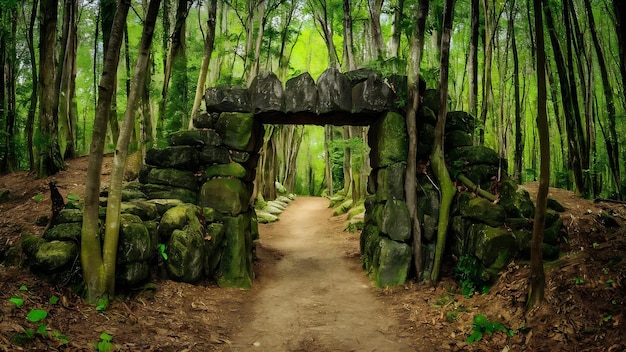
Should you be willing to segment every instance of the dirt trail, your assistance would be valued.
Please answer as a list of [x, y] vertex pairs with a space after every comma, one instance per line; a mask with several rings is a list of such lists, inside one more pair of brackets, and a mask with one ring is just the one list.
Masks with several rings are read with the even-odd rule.
[[290, 205], [280, 217], [280, 222], [260, 226], [261, 246], [280, 258], [273, 267], [265, 267], [257, 277], [254, 290], [259, 290], [254, 297], [251, 320], [232, 339], [232, 350], [275, 351], [413, 351], [396, 334], [398, 322], [386, 313], [383, 305], [367, 277], [360, 268], [358, 257], [358, 235], [342, 232], [343, 218], [333, 218], [326, 198], [300, 197]]

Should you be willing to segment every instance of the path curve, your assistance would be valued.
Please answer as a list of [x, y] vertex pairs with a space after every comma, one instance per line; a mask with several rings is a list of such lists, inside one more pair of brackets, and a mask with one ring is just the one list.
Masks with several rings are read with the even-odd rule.
[[298, 197], [280, 216], [280, 222], [260, 226], [260, 240], [263, 250], [281, 259], [263, 267], [255, 282], [250, 319], [233, 338], [231, 348], [235, 351], [413, 351], [396, 334], [398, 323], [385, 309], [370, 281], [361, 269], [358, 257], [358, 235], [342, 232], [344, 217], [332, 217], [332, 209], [328, 209], [328, 200], [324, 198], [308, 197]]

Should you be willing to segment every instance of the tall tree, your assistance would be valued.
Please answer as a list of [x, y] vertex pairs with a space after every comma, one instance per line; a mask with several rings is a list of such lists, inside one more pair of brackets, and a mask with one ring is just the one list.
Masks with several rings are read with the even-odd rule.
[[343, 48], [343, 64], [346, 71], [350, 71], [356, 69], [356, 66], [353, 49], [354, 51], [353, 21], [350, 0], [343, 0], [343, 31], [344, 35]]
[[444, 140], [447, 110], [448, 90], [449, 62], [450, 46], [455, 0], [445, 0], [443, 14], [443, 19], [440, 62], [439, 102], [440, 106], [437, 121], [435, 128], [435, 135], [431, 155], [431, 167], [439, 183], [441, 196], [437, 234], [437, 241], [433, 269], [431, 275], [431, 279], [434, 283], [439, 281], [440, 271], [447, 235], [451, 203], [456, 192], [456, 187], [454, 187], [444, 160]]
[[[105, 273], [111, 273], [112, 267], [105, 268], [100, 240], [98, 211], [99, 207], [100, 180], [107, 126], [109, 118], [113, 90], [119, 61], [119, 57], [125, 23], [130, 6], [130, 0], [120, 0], [118, 4], [111, 29], [111, 34], [107, 48], [107, 52], [98, 89], [98, 100], [91, 141], [86, 183], [81, 240], [81, 260], [83, 271], [83, 276], [87, 290], [87, 301], [94, 303], [99, 301], [108, 302], [108, 298], [115, 293], [110, 291], [114, 284], [108, 283]], [[107, 266], [114, 265], [114, 262], [106, 261]]]
[[477, 117], [478, 93], [478, 52], [479, 30], [479, 19], [480, 15], [479, 6], [479, 0], [471, 0], [471, 4], [470, 45], [468, 61], [469, 79], [469, 111], [473, 116]]
[[622, 91], [624, 95], [624, 101], [626, 101], [626, 6], [624, 6], [624, 0], [612, 0], [616, 20], [615, 23], [616, 31], [618, 39], [620, 63], [620, 69], [622, 80], [622, 87], [625, 87]]
[[608, 72], [607, 65], [597, 33], [596, 27], [590, 0], [584, 0], [584, 3], [588, 18], [590, 32], [598, 61], [601, 77], [606, 106], [606, 118], [607, 126], [603, 131], [607, 129], [604, 139], [607, 151], [610, 169], [618, 196], [621, 191], [621, 178], [619, 152], [619, 147], [616, 128], [616, 111], [613, 96], [613, 91]]
[[533, 0], [536, 45], [537, 45], [536, 65], [537, 79], [537, 124], [540, 146], [540, 175], [539, 186], [536, 201], [536, 205], [531, 244], [531, 261], [528, 300], [527, 307], [532, 308], [541, 305], [544, 300], [545, 282], [545, 275], [542, 256], [546, 209], [547, 205], [547, 197], [549, 189], [550, 157], [549, 132], [547, 114], [547, 95], [545, 78], [546, 74], [545, 69], [546, 63], [541, 0]]
[[75, 86], [77, 50], [78, 42], [77, 38], [78, 4], [77, 0], [64, 0], [62, 31], [57, 74], [56, 78], [57, 82], [57, 90], [60, 94], [59, 99], [59, 141], [61, 154], [66, 158], [71, 158], [77, 156], [76, 145], [76, 131], [78, 120], [75, 98]]
[[0, 135], [2, 135], [0, 142], [0, 173], [16, 171], [19, 162], [16, 157], [16, 148], [15, 144], [17, 115], [16, 92], [16, 78], [19, 64], [17, 58], [16, 52], [17, 12], [17, 2], [5, 2], [0, 5], [0, 119]]
[[420, 95], [422, 95], [419, 84], [420, 80], [420, 66], [423, 54], [425, 26], [429, 8], [429, 0], [421, 0], [418, 2], [417, 15], [417, 19], [411, 35], [410, 58], [407, 63], [407, 84], [408, 88], [407, 97], [407, 101], [406, 124], [409, 141], [407, 161], [407, 166], [405, 178], [405, 194], [412, 225], [411, 233], [413, 240], [412, 244], [413, 254], [413, 263], [418, 280], [421, 280], [423, 273], [422, 239], [421, 228], [417, 206], [417, 150], [418, 140], [416, 115], [420, 102]]
[[371, 58], [372, 60], [381, 59], [384, 57], [384, 47], [382, 31], [380, 20], [381, 13], [384, 0], [368, 0], [368, 5], [370, 17], [369, 16], [371, 35], [371, 50], [372, 48]]
[[520, 73], [519, 62], [519, 56], [517, 48], [517, 44], [515, 28], [515, 17], [517, 13], [515, 4], [515, 0], [512, 0], [511, 13], [509, 17], [509, 21], [511, 41], [511, 49], [513, 57], [513, 75], [514, 97], [515, 127], [514, 171], [513, 172], [514, 178], [518, 183], [522, 184], [522, 176], [523, 164], [522, 162], [524, 146], [524, 141], [522, 129], [522, 120], [520, 94], [520, 81], [519, 77]]
[[38, 0], [34, 0], [32, 4], [27, 35], [27, 44], [29, 53], [32, 87], [29, 101], [28, 118], [27, 116], [26, 128], [27, 142], [29, 157], [29, 170], [35, 171], [34, 137], [35, 123], [35, 117], [37, 110], [38, 94], [39, 86], [36, 54], [34, 42], [34, 36], [37, 14], [37, 9], [39, 4]]
[[391, 38], [389, 42], [389, 57], [399, 57], [399, 51], [402, 34], [402, 22], [404, 18], [403, 12], [404, 8], [405, 0], [398, 0], [393, 8], [393, 25]]
[[149, 61], [151, 45], [160, 4], [160, 0], [151, 0], [143, 26], [143, 31], [140, 43], [138, 56], [133, 75], [124, 118], [115, 150], [107, 203], [106, 220], [102, 257], [106, 290], [110, 297], [115, 293], [115, 279], [116, 257], [118, 247], [122, 193], [122, 185], [129, 144], [133, 130], [135, 111], [138, 102], [141, 97]]
[[207, 32], [205, 36], [204, 45], [204, 51], [197, 85], [196, 92], [189, 122], [189, 128], [193, 128], [193, 115], [199, 110], [205, 91], [205, 86], [209, 65], [213, 51], [215, 39], [217, 6], [217, 0], [210, 0], [208, 7]]
[[56, 58], [55, 52], [57, 28], [58, 0], [41, 0], [40, 5], [40, 12], [39, 71], [40, 101], [38, 139], [38, 148], [37, 176], [42, 177], [54, 174], [65, 167], [58, 143], [58, 93], [55, 76]]
[[334, 5], [331, 0], [307, 0], [309, 10], [313, 16], [316, 27], [320, 33], [321, 33], [326, 45], [328, 53], [328, 68], [339, 68], [339, 63], [336, 48], [333, 39], [334, 12], [332, 11]]
[[[103, 62], [106, 61], [106, 57], [108, 53], [108, 49], [107, 49], [110, 38], [115, 13], [116, 15], [117, 0], [101, 0], [99, 3], [99, 16], [100, 20], [99, 24], [99, 28], [102, 34]], [[112, 99], [110, 108], [111, 112], [108, 114], [109, 118], [109, 123], [111, 142], [117, 141], [119, 134], [119, 126], [117, 118], [117, 104], [116, 99]], [[112, 93], [115, 98], [117, 87], [117, 80], [115, 80], [113, 88], [114, 92]], [[96, 84], [96, 71], [94, 68], [94, 84]]]

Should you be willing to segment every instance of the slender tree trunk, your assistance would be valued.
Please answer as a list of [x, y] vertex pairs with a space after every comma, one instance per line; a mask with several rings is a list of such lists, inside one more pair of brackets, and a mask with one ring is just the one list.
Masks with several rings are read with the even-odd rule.
[[59, 64], [56, 79], [57, 88], [60, 92], [59, 101], [59, 141], [61, 154], [65, 157], [76, 157], [75, 127], [76, 128], [77, 117], [73, 113], [74, 99], [77, 45], [77, 33], [76, 14], [78, 5], [76, 0], [64, 0], [62, 35], [59, 56]]
[[332, 125], [324, 125], [324, 147], [325, 171], [326, 185], [328, 189], [328, 195], [331, 196], [334, 194], [333, 173], [333, 166], [332, 161], [330, 157], [331, 150], [330, 149], [330, 144], [332, 140]]
[[110, 297], [114, 295], [115, 289], [115, 277], [116, 257], [118, 246], [120, 219], [120, 206], [122, 198], [122, 184], [129, 144], [133, 130], [135, 110], [137, 103], [141, 97], [147, 71], [153, 34], [160, 5], [160, 0], [151, 0], [144, 23], [137, 61], [132, 79], [124, 120], [120, 130], [120, 135], [116, 145], [107, 203], [106, 220], [103, 253], [103, 266], [107, 292]]
[[[515, 30], [515, 27], [513, 17], [508, 20], [512, 22], [510, 26], [511, 34], [511, 48], [513, 56], [514, 71], [513, 74], [514, 96], [515, 126], [515, 140], [514, 163], [514, 179], [520, 184], [522, 183], [523, 161], [524, 139], [522, 128], [522, 120], [520, 96], [519, 64], [519, 60]], [[513, 7], [515, 7], [515, 1], [513, 1]]]
[[81, 241], [81, 261], [83, 269], [83, 276], [87, 290], [87, 301], [95, 303], [101, 300], [107, 301], [113, 292], [109, 291], [110, 286], [107, 280], [106, 272], [111, 269], [105, 269], [100, 241], [98, 213], [99, 204], [100, 178], [107, 125], [109, 118], [112, 96], [119, 60], [120, 49], [122, 41], [123, 30], [130, 5], [130, 0], [121, 0], [118, 4], [114, 19], [101, 78], [98, 93], [98, 101], [91, 142], [86, 184]]
[[204, 53], [201, 65], [193, 106], [191, 112], [191, 117], [189, 123], [189, 129], [193, 129], [193, 117], [199, 109], [204, 96], [206, 79], [210, 62], [214, 47], [216, 27], [217, 0], [211, 0], [209, 4], [207, 24], [207, 32], [204, 43]]
[[406, 121], [407, 130], [409, 141], [407, 166], [405, 178], [405, 192], [406, 200], [412, 224], [412, 228], [411, 232], [413, 240], [412, 244], [413, 256], [413, 263], [416, 273], [418, 281], [422, 280], [424, 263], [422, 251], [422, 241], [421, 226], [417, 206], [417, 153], [418, 137], [417, 130], [416, 113], [419, 107], [421, 91], [419, 86], [420, 68], [424, 45], [424, 38], [426, 19], [428, 15], [429, 7], [429, 0], [420, 0], [418, 3], [417, 18], [414, 29], [411, 35], [411, 41], [410, 58], [408, 61], [407, 73], [408, 87]]
[[393, 24], [391, 40], [389, 42], [389, 57], [398, 57], [401, 40], [402, 32], [402, 28], [403, 12], [404, 8], [405, 0], [397, 0], [396, 6], [394, 6], [393, 11]]
[[589, 26], [600, 70], [606, 104], [606, 117], [608, 133], [605, 136], [605, 140], [611, 173], [618, 194], [621, 199], [621, 177], [619, 155], [619, 147], [616, 128], [616, 111], [613, 96], [613, 92], [608, 73], [607, 66], [601, 46], [597, 35], [595, 22], [590, 2], [589, 0], [584, 0], [585, 8], [588, 16]]
[[[164, 79], [161, 94], [162, 98], [161, 105], [159, 112], [161, 116], [160, 121], [164, 121], [167, 106], [169, 102], [168, 94], [173, 73], [173, 67], [180, 62], [183, 67], [177, 67], [185, 71], [186, 64], [185, 51], [185, 44], [186, 38], [185, 34], [186, 28], [186, 21], [188, 13], [188, 0], [178, 0], [176, 14], [176, 18], [170, 44], [167, 53], [166, 65], [164, 69]], [[184, 92], [180, 92], [182, 96], [176, 97], [176, 102], [184, 104], [186, 99]], [[185, 118], [183, 115], [182, 122], [182, 126], [185, 126]], [[184, 75], [184, 72], [178, 72]]]
[[5, 21], [3, 28], [0, 28], [0, 71], [0, 123], [2, 123], [2, 141], [0, 141], [0, 173], [11, 172], [16, 170], [19, 162], [16, 157], [15, 143], [17, 110], [16, 109], [16, 90], [15, 90], [18, 62], [16, 54], [16, 50], [17, 4], [0, 8], [0, 19]]
[[38, 94], [39, 86], [37, 65], [35, 48], [34, 43], [34, 34], [37, 15], [37, 9], [39, 4], [39, 0], [34, 0], [31, 7], [30, 24], [28, 30], [27, 39], [31, 68], [31, 72], [32, 88], [30, 97], [28, 114], [26, 126], [26, 130], [29, 158], [29, 171], [35, 171], [34, 136], [35, 115], [37, 111]]
[[255, 45], [254, 55], [254, 59], [251, 64], [251, 68], [248, 74], [248, 87], [254, 78], [258, 75], [259, 71], [261, 56], [261, 50], [263, 39], [263, 35], [265, 28], [266, 21], [265, 14], [266, 9], [267, 5], [267, 0], [261, 0], [258, 6], [258, 12], [259, 22]]
[[343, 29], [344, 35], [343, 48], [344, 66], [348, 72], [356, 69], [356, 65], [354, 57], [353, 46], [354, 46], [353, 31], [353, 22], [352, 18], [350, 0], [343, 0]]
[[623, 0], [612, 0], [616, 20], [615, 23], [616, 31], [618, 39], [619, 53], [620, 60], [619, 61], [620, 65], [620, 69], [622, 81], [622, 91], [624, 95], [624, 100], [626, 103], [626, 7]]
[[539, 133], [540, 145], [540, 156], [541, 158], [539, 187], [536, 200], [535, 218], [533, 224], [533, 231], [531, 245], [531, 262], [528, 299], [527, 307], [532, 308], [537, 307], [542, 304], [544, 300], [545, 278], [542, 255], [547, 199], [549, 188], [550, 159], [549, 136], [548, 124], [546, 107], [547, 97], [545, 77], [545, 64], [546, 66], [542, 13], [541, 7], [542, 5], [542, 0], [533, 0], [535, 24], [535, 34], [537, 46], [537, 87], [538, 91], [537, 106], [538, 111], [537, 122], [537, 128]]
[[486, 38], [484, 48], [483, 79], [482, 101], [479, 121], [482, 123], [481, 129], [479, 135], [479, 144], [484, 144], [485, 140], [485, 133], [487, 118], [489, 110], [493, 104], [492, 81], [493, 44], [496, 32], [494, 16], [492, 14], [493, 10], [489, 6], [489, 0], [482, 0], [485, 19], [485, 29], [484, 34]]
[[373, 60], [382, 59], [384, 56], [384, 46], [380, 21], [382, 7], [384, 0], [368, 0], [368, 5], [370, 17], [371, 39], [372, 48], [371, 59]]
[[[110, 39], [114, 15], [116, 12], [116, 0], [101, 0], [99, 3], [100, 7], [99, 8], [100, 18], [101, 22], [100, 25], [102, 33], [103, 61], [106, 61], [108, 43]], [[117, 81], [115, 81], [112, 96], [115, 98], [111, 100], [111, 113], [108, 114], [109, 118], [109, 125], [111, 136], [111, 142], [117, 141], [119, 133], [119, 126], [117, 118], [117, 104], [115, 99], [117, 86]]]
[[439, 114], [435, 128], [435, 135], [431, 157], [431, 167], [440, 185], [441, 195], [437, 235], [437, 241], [433, 269], [431, 275], [431, 279], [434, 283], [439, 281], [440, 272], [443, 255], [445, 247], [451, 204], [456, 191], [445, 164], [444, 155], [444, 140], [447, 109], [448, 83], [449, 57], [451, 34], [453, 19], [455, 0], [445, 0], [443, 22], [440, 62], [440, 103]]
[[479, 19], [480, 15], [479, 6], [479, 0], [471, 0], [471, 13], [470, 36], [470, 46], [468, 62], [469, 78], [469, 110], [472, 115], [476, 117], [477, 116], [478, 100], [477, 101], [478, 93], [478, 50], [479, 28]]

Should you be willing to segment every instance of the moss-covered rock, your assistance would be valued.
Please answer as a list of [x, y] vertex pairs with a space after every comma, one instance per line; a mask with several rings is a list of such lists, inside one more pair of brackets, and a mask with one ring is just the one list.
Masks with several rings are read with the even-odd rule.
[[512, 256], [516, 254], [516, 238], [509, 232], [502, 228], [497, 228], [482, 224], [472, 224], [468, 230], [467, 233], [469, 243], [468, 248], [469, 252], [464, 254], [474, 255], [479, 258], [485, 267], [500, 268], [504, 267]]
[[57, 225], [50, 228], [44, 233], [43, 238], [48, 241], [56, 240], [63, 241], [79, 241], [81, 236], [82, 230], [82, 223], [63, 223]]
[[212, 277], [214, 274], [218, 266], [221, 259], [223, 248], [223, 242], [225, 231], [224, 225], [220, 223], [210, 223], [207, 227], [204, 239], [204, 248], [206, 260], [204, 269], [207, 276]]
[[533, 218], [535, 207], [527, 190], [518, 187], [518, 185], [512, 180], [508, 178], [504, 178], [500, 183], [499, 191], [500, 195], [500, 200], [499, 204], [505, 208], [506, 216], [516, 218], [522, 217], [529, 218]]
[[135, 215], [139, 217], [143, 220], [153, 220], [157, 218], [159, 214], [158, 215], [157, 206], [153, 203], [142, 200], [137, 200], [130, 202], [121, 202], [120, 209], [121, 213], [126, 214], [131, 214]]
[[189, 204], [184, 204], [177, 206], [170, 209], [164, 213], [159, 224], [158, 232], [161, 243], [168, 241], [174, 230], [180, 230], [190, 224], [198, 230], [198, 232], [201, 232], [201, 225], [198, 216], [202, 211], [201, 207]]
[[143, 261], [139, 262], [133, 262], [120, 265], [116, 268], [116, 285], [121, 287], [128, 288], [133, 288], [147, 281], [150, 277], [150, 266], [148, 262]]
[[174, 168], [195, 171], [198, 165], [197, 148], [187, 145], [182, 146], [177, 146], [160, 149], [149, 149], [146, 153], [145, 160], [146, 164], [155, 166], [161, 168]]
[[363, 229], [365, 224], [364, 219], [364, 213], [359, 213], [359, 214], [347, 220], [347, 221], [344, 227], [344, 230], [350, 232], [356, 232]]
[[500, 162], [500, 159], [497, 154], [493, 149], [483, 146], [469, 146], [456, 148], [449, 151], [448, 156], [451, 161], [460, 161], [464, 163], [469, 165], [478, 164], [488, 164], [498, 166]]
[[361, 257], [363, 267], [367, 273], [371, 273], [375, 262], [374, 258], [380, 239], [380, 231], [378, 227], [370, 224], [366, 224], [363, 229], [360, 236], [360, 248], [362, 256]]
[[454, 148], [462, 147], [471, 146], [473, 142], [470, 134], [464, 131], [457, 130], [453, 130], [446, 133], [445, 140], [445, 147], [447, 151]]
[[169, 276], [176, 281], [191, 283], [197, 282], [202, 277], [205, 260], [203, 234], [192, 227], [187, 226], [181, 230], [177, 229], [173, 231], [166, 248], [167, 259], [166, 266]]
[[128, 220], [122, 219], [120, 229], [117, 256], [117, 264], [126, 264], [136, 262], [147, 261], [151, 259], [155, 251], [153, 251], [156, 247], [156, 243], [152, 243], [152, 238], [146, 226], [142, 223], [129, 222]]
[[221, 144], [222, 140], [218, 134], [215, 130], [207, 129], [200, 129], [196, 130], [186, 130], [174, 132], [169, 134], [167, 138], [168, 140], [168, 144], [172, 146], [217, 146]]
[[394, 112], [389, 112], [383, 117], [379, 119], [372, 125], [369, 142], [371, 147], [370, 160], [373, 168], [386, 167], [399, 162], [406, 162], [408, 151], [408, 137], [406, 131], [406, 126], [404, 116]]
[[220, 164], [212, 165], [206, 168], [204, 177], [207, 179], [211, 179], [215, 177], [227, 177], [244, 178], [246, 175], [246, 170], [241, 164], [234, 162], [226, 164]]
[[473, 131], [476, 125], [476, 119], [470, 114], [466, 112], [462, 111], [449, 111], [446, 116], [446, 122], [445, 131], [460, 131], [464, 132], [469, 133]]
[[31, 234], [24, 234], [21, 239], [21, 248], [23, 253], [28, 257], [33, 257], [38, 250], [41, 245], [47, 242], [46, 240], [38, 236]]
[[257, 218], [258, 222], [263, 224], [267, 223], [271, 223], [279, 220], [278, 216], [275, 215], [263, 210], [256, 210]]
[[200, 206], [213, 208], [224, 214], [236, 215], [247, 211], [249, 207], [250, 192], [244, 183], [238, 179], [223, 179], [213, 179], [206, 182], [202, 186], [198, 203]]
[[380, 251], [377, 270], [374, 274], [374, 280], [377, 287], [397, 286], [405, 283], [408, 272], [412, 254], [411, 247], [404, 243], [397, 242], [386, 238], [381, 238], [379, 243]]
[[223, 140], [223, 144], [230, 148], [243, 151], [253, 151], [255, 147], [253, 135], [254, 121], [254, 114], [248, 113], [225, 112], [220, 114], [220, 116], [216, 124], [216, 130]]
[[[222, 164], [226, 164], [230, 162], [230, 157], [229, 151], [226, 147], [220, 146], [207, 146], [199, 150], [197, 154], [200, 166], [201, 165]], [[233, 158], [234, 161], [238, 161], [236, 160]]]
[[158, 216], [160, 217], [168, 210], [183, 203], [181, 200], [177, 199], [150, 199], [152, 200], [148, 200], [148, 203], [154, 204], [156, 208]]
[[180, 188], [188, 189], [195, 192], [199, 189], [199, 180], [193, 171], [189, 171], [174, 169], [144, 168], [140, 174], [139, 179], [141, 183], [148, 184], [156, 184]]
[[234, 217], [224, 217], [224, 223], [225, 229], [224, 250], [219, 267], [219, 271], [220, 275], [218, 281], [219, 286], [232, 287], [237, 287], [247, 289], [251, 288], [253, 278], [252, 255], [252, 243], [250, 223], [250, 215], [247, 213]]
[[82, 219], [83, 215], [82, 210], [76, 209], [64, 209], [59, 212], [55, 219], [55, 223], [59, 224], [64, 223], [82, 223]]
[[197, 192], [185, 188], [173, 187], [164, 185], [154, 184], [145, 184], [142, 189], [144, 193], [146, 193], [150, 199], [175, 199], [180, 201], [184, 203], [197, 204]]
[[34, 256], [30, 257], [30, 266], [36, 270], [46, 273], [51, 273], [65, 267], [73, 264], [78, 255], [78, 247], [74, 242], [53, 240], [53, 241], [41, 243], [37, 250], [35, 251]]
[[406, 162], [401, 162], [390, 165], [389, 167], [378, 169], [377, 176], [376, 196], [378, 201], [385, 201], [391, 199], [405, 200], [404, 186], [406, 169]]
[[561, 218], [557, 217], [551, 224], [546, 223], [546, 227], [544, 230], [544, 237], [543, 242], [550, 245], [558, 246], [560, 241], [561, 235], [561, 230], [563, 226], [563, 222]]
[[336, 207], [335, 208], [333, 212], [333, 216], [343, 215], [343, 214], [347, 213], [354, 203], [352, 199], [345, 199], [341, 204]]
[[404, 201], [396, 200], [389, 200], [384, 205], [383, 209], [381, 230], [393, 240], [401, 242], [408, 241], [411, 236], [411, 224], [408, 207]]
[[565, 211], [565, 207], [559, 202], [556, 200], [552, 198], [547, 198], [547, 208], [550, 209], [551, 209], [557, 212], [563, 212]]
[[504, 208], [498, 204], [494, 204], [486, 199], [477, 197], [470, 200], [467, 206], [461, 210], [461, 215], [465, 217], [473, 219], [493, 227], [497, 227], [504, 224], [505, 216]]
[[363, 214], [364, 216], [365, 211], [365, 207], [364, 203], [360, 203], [360, 204], [355, 206], [351, 209], [348, 212], [347, 220], [348, 219], [349, 220], [355, 217], [355, 216]]

